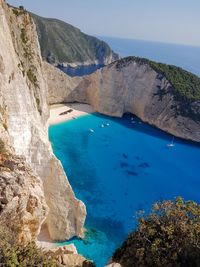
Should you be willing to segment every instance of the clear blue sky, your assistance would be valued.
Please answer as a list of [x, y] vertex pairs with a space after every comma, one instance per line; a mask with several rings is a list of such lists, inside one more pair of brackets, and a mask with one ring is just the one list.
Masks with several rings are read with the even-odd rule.
[[200, 46], [200, 0], [7, 0], [8, 3], [16, 6], [23, 5], [26, 9], [42, 16], [58, 18], [78, 27], [84, 32], [91, 34], [125, 38], [157, 41], [175, 43], [190, 44]]

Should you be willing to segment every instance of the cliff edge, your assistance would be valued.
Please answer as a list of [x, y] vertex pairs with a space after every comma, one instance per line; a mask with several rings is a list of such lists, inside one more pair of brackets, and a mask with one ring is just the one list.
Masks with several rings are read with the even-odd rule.
[[[47, 121], [49, 114], [47, 102], [47, 85], [44, 75], [43, 65], [35, 26], [29, 14], [22, 9], [17, 9], [10, 7], [2, 0], [0, 0], [0, 126], [1, 132], [0, 141], [4, 147], [10, 151], [8, 157], [3, 156], [3, 152], [0, 153], [1, 168], [1, 179], [6, 180], [13, 181], [12, 192], [14, 185], [19, 186], [19, 190], [4, 199], [1, 198], [1, 208], [0, 213], [4, 218], [9, 213], [10, 222], [15, 223], [16, 207], [13, 203], [14, 200], [18, 203], [19, 220], [24, 228], [21, 232], [23, 234], [27, 227], [29, 233], [26, 237], [29, 242], [33, 237], [36, 238], [39, 233], [42, 224], [47, 226], [50, 236], [54, 240], [65, 240], [75, 236], [83, 237], [83, 226], [85, 221], [86, 211], [84, 204], [79, 200], [75, 196], [60, 163], [53, 154], [51, 146], [48, 140], [48, 128]], [[32, 203], [31, 205], [36, 205], [35, 210], [31, 208], [27, 208], [26, 203]], [[29, 223], [23, 217], [23, 213], [19, 211], [25, 210]], [[26, 197], [21, 193], [26, 186], [27, 195]], [[2, 192], [5, 184], [3, 181], [0, 186]], [[22, 182], [18, 182], [23, 175]], [[33, 224], [35, 219], [38, 224]], [[21, 156], [23, 160], [19, 160]]]

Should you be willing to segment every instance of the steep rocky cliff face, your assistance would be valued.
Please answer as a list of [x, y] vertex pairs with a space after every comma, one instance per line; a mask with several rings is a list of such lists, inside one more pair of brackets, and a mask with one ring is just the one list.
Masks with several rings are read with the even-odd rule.
[[16, 156], [12, 147], [7, 129], [7, 114], [5, 104], [4, 104], [2, 95], [0, 93], [0, 217], [1, 225], [4, 224], [9, 227], [14, 231], [18, 230], [18, 239], [19, 243], [24, 244], [31, 240], [36, 240], [42, 225], [48, 213], [48, 208], [45, 199], [43, 187], [41, 180], [27, 164], [24, 157]]
[[[81, 79], [66, 77], [62, 76], [56, 95], [52, 98], [52, 91], [54, 86], [54, 82], [51, 78], [48, 83], [49, 89], [49, 103], [68, 102], [74, 101], [91, 104], [95, 110], [103, 114], [120, 117], [125, 113], [129, 112], [137, 116], [144, 121], [176, 136], [200, 142], [200, 99], [197, 98], [188, 102], [183, 98], [177, 97], [177, 90], [169, 81], [164, 74], [154, 69], [148, 61], [139, 60], [135, 58], [127, 58], [115, 62], [92, 74]], [[56, 69], [54, 78], [61, 76], [60, 72]], [[69, 88], [66, 84], [74, 84]]]
[[48, 95], [47, 100], [50, 105], [53, 104], [69, 102], [73, 102], [75, 100], [74, 99], [70, 97], [70, 96], [78, 85], [79, 85], [83, 78], [77, 77], [72, 78], [53, 66], [48, 63], [44, 62], [43, 63], [44, 73], [47, 81], [48, 89]]
[[[1, 140], [2, 146], [9, 144], [11, 156], [1, 158], [1, 178], [3, 182], [0, 185], [1, 191], [3, 191], [5, 184], [10, 183], [17, 189], [9, 189], [9, 196], [5, 196], [6, 200], [1, 204], [1, 212], [5, 218], [8, 207], [11, 220], [15, 219], [16, 209], [26, 213], [27, 214], [22, 216], [18, 214], [26, 229], [26, 221], [30, 221], [31, 225], [27, 223], [30, 234], [28, 234], [29, 238], [36, 237], [43, 222], [47, 225], [51, 238], [55, 240], [63, 240], [68, 239], [76, 235], [82, 237], [86, 212], [84, 204], [75, 197], [71, 187], [65, 175], [62, 167], [60, 163], [54, 156], [48, 139], [47, 122], [49, 114], [47, 102], [47, 89], [37, 36], [34, 23], [28, 14], [23, 10], [10, 8], [3, 0], [0, 0], [0, 118]], [[17, 155], [22, 156], [26, 158], [21, 160]], [[38, 220], [33, 229], [34, 220]], [[7, 160], [11, 160], [10, 164]], [[14, 203], [18, 203], [15, 207]]]

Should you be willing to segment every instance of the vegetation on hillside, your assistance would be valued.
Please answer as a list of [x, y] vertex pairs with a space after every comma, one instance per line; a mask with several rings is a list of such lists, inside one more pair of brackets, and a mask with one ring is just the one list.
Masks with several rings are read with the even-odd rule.
[[59, 20], [55, 19], [51, 19], [40, 17], [34, 14], [31, 14], [33, 18], [36, 25], [43, 58], [47, 59], [50, 63], [56, 61], [60, 63], [67, 62], [69, 63], [90, 61], [95, 62], [93, 61], [97, 60], [101, 61], [112, 53], [112, 51], [108, 45], [104, 42], [94, 37], [87, 35], [83, 33], [78, 29], [69, 24]]
[[187, 71], [182, 69], [182, 68], [171, 65], [153, 62], [151, 60], [150, 64], [152, 68], [161, 73], [167, 78], [180, 95], [186, 99], [193, 101], [198, 100], [200, 100], [200, 78], [197, 76]]
[[[35, 242], [30, 242], [25, 246], [19, 245], [17, 238], [17, 228], [15, 227], [8, 228], [5, 222], [1, 221], [0, 228], [0, 266], [7, 267], [58, 267], [65, 266], [58, 262], [58, 254], [53, 255], [52, 252], [44, 251], [36, 246]], [[76, 267], [94, 267], [96, 266], [92, 261], [85, 260], [81, 266], [77, 265]]]
[[158, 267], [162, 266], [175, 267], [196, 267], [200, 266], [200, 205], [199, 205], [192, 201], [185, 202], [182, 198], [178, 197], [175, 201], [165, 201], [154, 205], [151, 214], [146, 218], [140, 218], [138, 228], [130, 234], [128, 238], [118, 250], [114, 253], [113, 260], [115, 262], [121, 263], [122, 267]]
[[57, 262], [53, 259], [51, 258], [44, 252], [41, 249], [37, 248], [35, 243], [30, 243], [26, 246], [20, 246], [17, 241], [16, 236], [17, 236], [15, 232], [13, 230], [12, 232], [4, 225], [6, 224], [1, 224], [0, 229], [0, 266], [13, 267], [35, 267], [33, 266], [42, 267], [55, 267], [59, 266]]
[[165, 76], [175, 89], [176, 91], [176, 97], [180, 98], [181, 100], [186, 101], [192, 102], [193, 101], [200, 100], [200, 78], [197, 76], [179, 67], [174, 66], [161, 63], [154, 62], [147, 59], [135, 57], [129, 57], [121, 60], [117, 63], [116, 68], [120, 68], [129, 62], [134, 61], [138, 62], [140, 64], [147, 64], [151, 67], [157, 72]]

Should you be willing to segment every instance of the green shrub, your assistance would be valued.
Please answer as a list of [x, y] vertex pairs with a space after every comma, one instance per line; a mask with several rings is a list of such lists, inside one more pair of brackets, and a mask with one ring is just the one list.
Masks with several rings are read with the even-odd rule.
[[40, 105], [40, 100], [36, 95], [35, 97], [37, 106], [38, 112], [39, 110], [40, 115], [42, 115], [42, 111]]
[[2, 139], [0, 137], [0, 154], [5, 154], [6, 151], [5, 146], [5, 145]]
[[34, 74], [32, 69], [29, 69], [27, 72], [27, 76], [31, 83], [36, 87], [38, 87], [38, 83], [36, 75]]
[[190, 201], [184, 202], [182, 198], [177, 198], [175, 202], [171, 201], [165, 201], [161, 203], [156, 203], [153, 207], [152, 211], [147, 218], [140, 218], [138, 228], [130, 234], [128, 238], [118, 250], [113, 254], [113, 261], [120, 263], [124, 267], [158, 267], [162, 266], [173, 267], [196, 267], [200, 266], [200, 205], [198, 205], [194, 202]]
[[20, 34], [22, 42], [25, 44], [28, 42], [28, 39], [26, 35], [26, 31], [25, 28], [22, 28], [21, 31], [21, 36]]
[[15, 8], [12, 9], [12, 10], [15, 15], [18, 16], [20, 15], [20, 12]]
[[26, 246], [25, 247], [21, 246], [18, 245], [16, 238], [17, 234], [13, 231], [12, 233], [5, 225], [4, 227], [1, 223], [0, 230], [0, 266], [13, 267], [55, 267], [59, 266], [57, 262], [51, 258], [48, 257], [41, 249], [37, 248], [35, 243], [30, 243]]
[[8, 127], [6, 123], [3, 123], [3, 126], [6, 131], [8, 130]]

